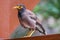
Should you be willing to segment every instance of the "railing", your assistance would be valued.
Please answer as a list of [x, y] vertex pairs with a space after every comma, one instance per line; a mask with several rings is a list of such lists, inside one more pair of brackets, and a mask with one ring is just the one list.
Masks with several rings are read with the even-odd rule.
[[60, 40], [60, 34], [55, 34], [51, 35], [47, 35], [43, 36], [32, 37], [22, 38], [10, 39], [5, 39], [8, 40]]

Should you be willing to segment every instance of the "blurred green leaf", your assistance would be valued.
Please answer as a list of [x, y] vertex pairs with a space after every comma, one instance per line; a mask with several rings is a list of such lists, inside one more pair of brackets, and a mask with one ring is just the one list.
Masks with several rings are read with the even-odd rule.
[[33, 12], [41, 14], [45, 17], [48, 18], [49, 16], [53, 16], [54, 18], [59, 19], [60, 17], [60, 0], [47, 0], [45, 3], [44, 0], [36, 6], [33, 10]]

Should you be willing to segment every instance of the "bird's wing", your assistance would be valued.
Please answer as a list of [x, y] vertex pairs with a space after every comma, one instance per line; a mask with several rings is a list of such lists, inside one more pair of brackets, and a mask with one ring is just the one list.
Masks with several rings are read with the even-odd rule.
[[23, 23], [31, 27], [31, 28], [35, 28], [36, 26], [36, 24], [35, 15], [32, 15], [32, 13], [28, 11], [25, 11], [23, 14], [22, 19]]
[[30, 17], [31, 18], [35, 20], [37, 19], [37, 15], [36, 17], [35, 13], [31, 12], [33, 11], [27, 10], [28, 14]]

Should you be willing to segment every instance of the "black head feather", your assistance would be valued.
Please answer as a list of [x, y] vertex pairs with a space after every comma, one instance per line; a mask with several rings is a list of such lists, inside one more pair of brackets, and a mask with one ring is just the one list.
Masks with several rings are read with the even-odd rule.
[[26, 8], [24, 4], [19, 4], [16, 6], [23, 6], [21, 7]]
[[26, 9], [25, 5], [23, 4], [20, 4], [16, 5], [23, 8], [19, 9], [18, 10], [20, 11]]

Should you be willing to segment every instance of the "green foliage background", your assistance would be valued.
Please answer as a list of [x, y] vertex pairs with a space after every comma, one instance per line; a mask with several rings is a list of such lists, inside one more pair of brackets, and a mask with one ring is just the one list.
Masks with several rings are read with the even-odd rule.
[[53, 16], [54, 18], [59, 19], [60, 17], [60, 0], [42, 0], [42, 2], [41, 2], [34, 8], [33, 12], [42, 14], [45, 18], [48, 18], [49, 16]]

